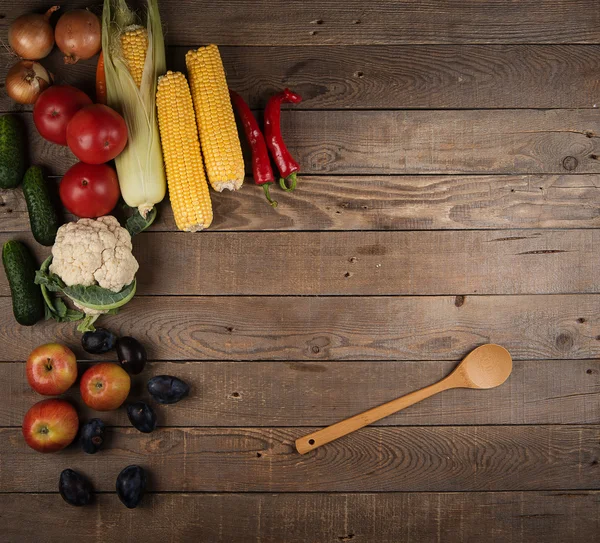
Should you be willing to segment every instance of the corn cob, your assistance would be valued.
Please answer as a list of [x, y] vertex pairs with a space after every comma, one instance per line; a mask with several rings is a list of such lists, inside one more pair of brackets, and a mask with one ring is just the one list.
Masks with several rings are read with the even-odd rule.
[[148, 34], [146, 28], [136, 25], [126, 28], [121, 37], [121, 44], [122, 54], [127, 64], [129, 70], [138, 88], [141, 87], [142, 76], [145, 62], [148, 45]]
[[211, 223], [213, 217], [211, 201], [201, 155], [190, 91], [185, 76], [179, 72], [168, 71], [164, 76], [159, 78], [156, 98], [159, 127], [166, 170], [168, 187], [175, 220], [178, 228], [184, 231], [198, 231], [208, 227]]
[[220, 192], [225, 189], [234, 190], [241, 188], [244, 180], [244, 162], [225, 75], [219, 51], [216, 45], [211, 45], [195, 50], [190, 50], [186, 55], [186, 62], [202, 150], [209, 182], [215, 191]]
[[166, 63], [164, 42], [158, 5], [158, 0], [145, 0], [147, 4], [145, 26], [148, 38], [148, 45], [141, 84], [138, 88], [124, 58], [122, 48], [122, 33], [131, 30], [138, 17], [135, 12], [128, 8], [126, 0], [104, 0], [102, 15], [102, 45], [106, 81], [107, 105], [121, 113], [127, 126], [128, 141], [123, 152], [116, 157], [115, 161], [122, 197], [128, 206], [137, 208], [142, 217], [147, 217], [154, 205], [164, 198], [167, 187], [164, 164], [161, 149], [156, 107], [157, 78], [166, 72]]

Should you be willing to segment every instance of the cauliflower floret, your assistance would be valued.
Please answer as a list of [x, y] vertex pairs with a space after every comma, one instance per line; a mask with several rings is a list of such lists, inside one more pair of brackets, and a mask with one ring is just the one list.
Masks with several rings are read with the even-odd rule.
[[67, 286], [77, 285], [90, 286], [96, 284], [112, 291], [117, 292], [132, 282], [139, 267], [138, 262], [132, 254], [132, 246], [130, 234], [111, 216], [105, 216], [97, 219], [83, 219], [63, 225], [58, 230], [52, 252], [53, 259], [49, 270], [61, 278]]

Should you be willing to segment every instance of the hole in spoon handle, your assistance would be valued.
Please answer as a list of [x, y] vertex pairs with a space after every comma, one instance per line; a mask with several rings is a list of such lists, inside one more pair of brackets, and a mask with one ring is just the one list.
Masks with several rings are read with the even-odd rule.
[[305, 454], [315, 449], [320, 446], [317, 442], [317, 440], [309, 434], [308, 436], [304, 436], [296, 440], [295, 444], [296, 446], [296, 450], [301, 454]]

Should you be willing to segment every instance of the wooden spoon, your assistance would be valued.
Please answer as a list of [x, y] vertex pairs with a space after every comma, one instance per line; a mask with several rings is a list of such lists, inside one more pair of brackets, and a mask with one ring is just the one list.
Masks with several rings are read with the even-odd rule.
[[491, 344], [485, 344], [471, 351], [454, 370], [451, 374], [436, 383], [349, 418], [297, 439], [295, 443], [298, 453], [304, 454], [348, 434], [445, 390], [457, 388], [487, 389], [497, 387], [506, 381], [512, 370], [512, 358], [508, 351], [499, 345]]

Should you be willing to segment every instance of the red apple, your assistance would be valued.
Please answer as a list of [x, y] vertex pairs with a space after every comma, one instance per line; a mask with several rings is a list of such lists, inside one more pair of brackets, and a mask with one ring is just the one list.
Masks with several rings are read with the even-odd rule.
[[86, 371], [81, 378], [80, 387], [81, 396], [86, 405], [98, 411], [103, 411], [114, 410], [121, 406], [129, 394], [131, 381], [129, 375], [123, 368], [116, 364], [112, 363], [101, 363], [93, 366]]
[[57, 399], [47, 399], [34, 404], [25, 415], [22, 426], [23, 435], [27, 444], [35, 450], [44, 453], [58, 451], [69, 445], [74, 439], [78, 431], [79, 421], [75, 408], [68, 401]]
[[27, 379], [32, 389], [43, 395], [59, 395], [67, 391], [74, 383], [77, 377], [77, 367], [76, 358], [73, 352], [66, 346], [56, 343], [50, 343], [38, 347], [31, 352], [26, 364]]

